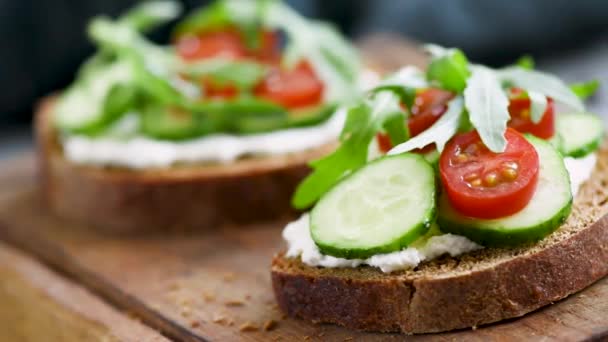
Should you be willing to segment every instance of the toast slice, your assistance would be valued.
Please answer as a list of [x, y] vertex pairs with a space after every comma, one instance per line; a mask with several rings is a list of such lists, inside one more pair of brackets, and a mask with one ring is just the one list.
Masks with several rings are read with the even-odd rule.
[[319, 323], [333, 323], [357, 330], [412, 333], [430, 333], [477, 326], [523, 315], [579, 291], [608, 274], [608, 217], [604, 216], [608, 211], [608, 145], [599, 152], [598, 162], [590, 178], [581, 188], [575, 199], [572, 213], [565, 224], [555, 232], [536, 244], [517, 248], [486, 248], [454, 258], [447, 256], [422, 264], [416, 269], [387, 274], [371, 267], [333, 269], [312, 267], [303, 264], [299, 258], [287, 258], [282, 254], [275, 255], [272, 264], [272, 281], [275, 295], [282, 310], [291, 316]]
[[309, 171], [308, 162], [330, 152], [336, 146], [329, 144], [302, 153], [281, 156], [244, 158], [230, 164], [182, 165], [164, 169], [134, 170], [123, 168], [76, 165], [65, 158], [52, 121], [53, 98], [48, 98], [41, 102], [36, 114], [35, 129], [40, 178], [44, 197], [51, 210], [61, 217], [79, 221], [97, 229], [117, 233], [128, 233], [157, 230], [198, 230], [229, 222], [242, 223], [274, 219], [294, 213], [289, 204], [291, 196], [296, 186]]

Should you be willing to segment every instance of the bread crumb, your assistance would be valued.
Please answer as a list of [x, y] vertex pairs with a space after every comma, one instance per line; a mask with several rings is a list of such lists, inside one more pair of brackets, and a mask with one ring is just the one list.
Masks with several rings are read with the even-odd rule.
[[247, 321], [239, 326], [239, 330], [242, 332], [246, 332], [257, 331], [259, 330], [259, 327], [253, 323], [249, 321]]
[[232, 299], [225, 302], [225, 305], [228, 306], [232, 306], [234, 307], [239, 306], [243, 306], [245, 303], [241, 300], [236, 299]]
[[223, 280], [227, 282], [231, 282], [236, 279], [236, 274], [233, 272], [226, 272], [223, 276]]
[[477, 326], [475, 325], [474, 325], [470, 328], [474, 331], [477, 330]]
[[195, 320], [191, 322], [190, 325], [192, 328], [196, 328], [200, 326], [202, 324], [200, 323], [202, 322], [198, 321]]
[[214, 293], [208, 291], [204, 291], [202, 294], [202, 298], [207, 302], [211, 302], [215, 300], [216, 297]]
[[274, 320], [269, 320], [264, 323], [263, 328], [264, 331], [270, 331], [277, 327], [277, 322]]
[[220, 314], [215, 314], [212, 319], [212, 322], [220, 325], [227, 326], [231, 326], [235, 323], [234, 322], [230, 317], [229, 319], [226, 315]]
[[191, 314], [191, 309], [188, 307], [183, 307], [182, 309], [181, 307], [181, 312], [180, 312], [183, 318], [184, 316], [185, 318], [190, 316]]

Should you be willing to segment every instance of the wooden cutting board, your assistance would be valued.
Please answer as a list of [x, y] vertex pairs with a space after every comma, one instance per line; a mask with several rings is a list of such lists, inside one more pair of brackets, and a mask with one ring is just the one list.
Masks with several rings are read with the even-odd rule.
[[[36, 191], [35, 168], [32, 154], [24, 157], [0, 162], [0, 238], [34, 257], [73, 282], [63, 288], [84, 288], [104, 299], [124, 316], [121, 324], [133, 325], [125, 331], [140, 331], [139, 323], [126, 319], [134, 316], [150, 327], [175, 340], [194, 341], [267, 341], [278, 340], [369, 341], [402, 340], [404, 335], [358, 333], [330, 325], [315, 325], [283, 317], [275, 305], [271, 290], [269, 268], [272, 255], [283, 247], [280, 235], [285, 222], [245, 226], [224, 226], [212, 231], [193, 235], [122, 237], [100, 235], [87, 227], [55, 218], [46, 211]], [[608, 278], [602, 280], [580, 293], [525, 317], [476, 329], [442, 334], [414, 336], [407, 339], [424, 341], [551, 340], [590, 340], [608, 337]], [[425, 59], [394, 37], [380, 36], [360, 43], [369, 65], [380, 70], [390, 70], [402, 64], [404, 60], [422, 65]], [[106, 304], [94, 298], [86, 300], [90, 305], [79, 313], [87, 319], [107, 325], [113, 324], [102, 316]], [[56, 288], [67, 281], [62, 277], [46, 277], [47, 288]], [[52, 305], [56, 310], [70, 309], [70, 301], [56, 300]], [[22, 281], [19, 286], [39, 287], [42, 282]], [[124, 340], [141, 340], [143, 336], [121, 335]], [[0, 272], [0, 284], [6, 284], [9, 280]], [[40, 310], [38, 305], [30, 303], [29, 311]], [[11, 261], [3, 260], [2, 266], [16, 264]], [[0, 259], [6, 256], [0, 244]], [[29, 305], [22, 301], [13, 305]], [[74, 301], [83, 300], [74, 294]], [[56, 329], [70, 329], [67, 325]]]
[[[35, 189], [33, 157], [0, 162], [0, 238], [22, 249], [101, 297], [120, 310], [137, 317], [144, 323], [171, 338], [184, 341], [225, 340], [235, 341], [304, 340], [343, 341], [351, 339], [366, 341], [401, 339], [400, 335], [358, 333], [330, 325], [315, 325], [283, 317], [274, 304], [270, 283], [269, 266], [271, 256], [283, 246], [280, 235], [284, 222], [260, 225], [219, 227], [213, 232], [194, 235], [168, 236], [151, 236], [127, 238], [100, 235], [86, 227], [58, 219], [49, 214], [42, 205]], [[422, 341], [451, 340], [476, 341], [497, 340], [585, 340], [600, 339], [608, 336], [608, 279], [603, 279], [582, 292], [525, 317], [476, 329], [441, 334], [414, 336], [409, 339]], [[100, 315], [96, 310], [89, 310], [88, 315]], [[55, 286], [54, 281], [49, 279], [48, 287]]]

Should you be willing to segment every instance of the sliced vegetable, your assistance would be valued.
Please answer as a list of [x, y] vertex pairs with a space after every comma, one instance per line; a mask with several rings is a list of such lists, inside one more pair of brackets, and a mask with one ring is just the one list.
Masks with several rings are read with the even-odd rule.
[[309, 64], [305, 62], [302, 62], [293, 69], [276, 68], [271, 71], [261, 84], [256, 87], [255, 92], [256, 96], [260, 97], [279, 104], [287, 108], [295, 108], [319, 104], [322, 100], [324, 85], [318, 78]]
[[179, 107], [155, 105], [149, 104], [141, 108], [141, 129], [142, 133], [153, 138], [171, 140], [180, 140], [192, 138], [211, 131], [214, 129], [208, 126], [211, 122], [198, 115]]
[[499, 75], [502, 80], [512, 86], [524, 89], [527, 91], [532, 91], [537, 92], [551, 98], [555, 101], [563, 104], [569, 107], [576, 112], [584, 111], [584, 106], [580, 99], [575, 94], [565, 83], [558, 78], [552, 75], [538, 71], [532, 70], [528, 70], [518, 67], [510, 67], [499, 71]]
[[515, 90], [511, 92], [508, 110], [510, 115], [510, 119], [508, 122], [508, 126], [522, 133], [529, 133], [543, 139], [550, 139], [555, 134], [555, 117], [553, 100], [551, 99], [546, 100], [546, 107], [544, 113], [540, 116], [540, 120], [535, 123], [532, 117], [532, 96], [528, 97], [522, 90]]
[[598, 149], [603, 140], [604, 130], [604, 126], [602, 120], [597, 116], [587, 113], [578, 113], [574, 114], [561, 114], [557, 116], [557, 131], [560, 138], [559, 148], [563, 155], [578, 158], [583, 157]]
[[313, 170], [299, 185], [292, 199], [292, 205], [300, 210], [312, 205], [327, 191], [343, 177], [354, 171], [366, 163], [369, 145], [376, 133], [382, 129], [386, 121], [390, 120], [397, 116], [403, 120], [403, 114], [399, 104], [400, 98], [391, 91], [385, 91], [377, 94], [373, 99], [350, 108], [340, 138], [341, 144], [333, 153], [311, 163]]
[[571, 211], [572, 199], [569, 176], [561, 156], [549, 143], [537, 138], [529, 136], [529, 141], [534, 147], [540, 159], [540, 169], [537, 188], [530, 201], [523, 209], [512, 215], [501, 218], [489, 220], [468, 217], [458, 212], [451, 204], [446, 193], [440, 197], [438, 222], [441, 230], [447, 233], [452, 233], [465, 236], [472, 240], [485, 246], [494, 246], [501, 247], [536, 241], [541, 239], [555, 230], [565, 221]]
[[406, 153], [377, 159], [346, 178], [329, 191], [313, 209], [310, 218], [312, 238], [324, 254], [346, 258], [366, 258], [376, 254], [393, 252], [406, 247], [427, 231], [435, 217], [435, 180], [432, 167], [419, 155]]
[[479, 134], [475, 131], [455, 136], [446, 146], [440, 157], [439, 169], [443, 187], [452, 207], [464, 215], [486, 219], [502, 217], [516, 213], [526, 206], [535, 192], [539, 171], [539, 158], [533, 146], [519, 133], [510, 128], [504, 133], [507, 144], [505, 151], [498, 154], [491, 152], [482, 142]]
[[431, 127], [415, 137], [395, 147], [389, 151], [389, 154], [396, 154], [411, 151], [417, 149], [421, 149], [434, 143], [439, 151], [443, 150], [445, 143], [457, 132], [460, 122], [463, 110], [463, 102], [462, 97], [457, 97], [448, 103], [448, 108], [445, 114], [442, 115], [440, 119], [435, 122]]

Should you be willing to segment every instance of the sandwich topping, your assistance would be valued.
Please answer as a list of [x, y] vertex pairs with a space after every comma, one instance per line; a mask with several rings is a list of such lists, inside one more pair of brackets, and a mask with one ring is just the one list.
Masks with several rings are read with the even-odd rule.
[[535, 243], [559, 228], [571, 212], [573, 199], [582, 183], [590, 177], [596, 161], [595, 151], [599, 148], [603, 135], [602, 123], [598, 117], [585, 112], [581, 99], [591, 94], [598, 84], [591, 82], [568, 86], [555, 77], [529, 68], [529, 63], [497, 69], [471, 64], [459, 50], [428, 46], [432, 59], [425, 73], [409, 66], [385, 79], [358, 103], [349, 107], [340, 146], [334, 153], [312, 163], [313, 172], [300, 185], [293, 198], [294, 207], [301, 209], [313, 208], [284, 229], [283, 236], [287, 243], [286, 257], [298, 257], [307, 265], [325, 267], [355, 267], [367, 265], [389, 272], [412, 268], [425, 261], [447, 254], [454, 256], [487, 247], [507, 247]]
[[335, 110], [337, 106], [351, 101], [360, 91], [362, 83], [369, 83], [370, 77], [362, 72], [356, 50], [337, 31], [327, 24], [305, 19], [280, 1], [219, 0], [193, 13], [176, 25], [172, 45], [162, 46], [148, 40], [143, 33], [176, 18], [181, 9], [177, 2], [169, 1], [144, 2], [116, 20], [105, 17], [94, 18], [89, 25], [88, 34], [100, 50], [81, 67], [74, 83], [60, 96], [54, 110], [54, 118], [68, 159], [74, 162], [137, 168], [170, 166], [176, 163], [227, 162], [250, 155], [272, 155], [299, 152], [321, 146], [334, 140], [340, 132], [345, 114]]

